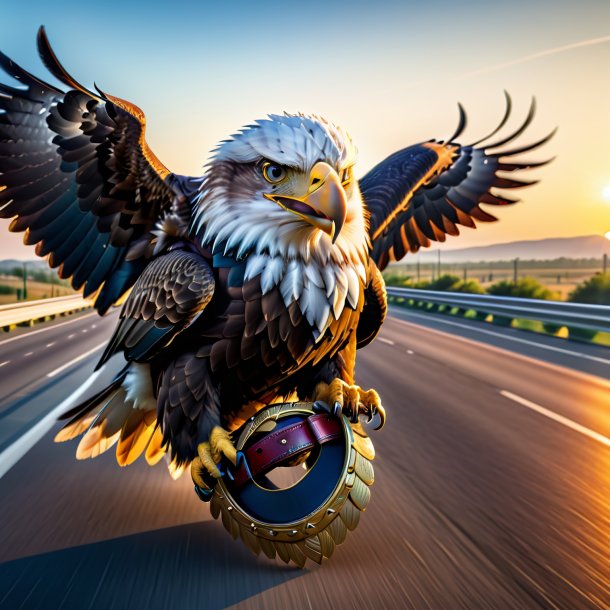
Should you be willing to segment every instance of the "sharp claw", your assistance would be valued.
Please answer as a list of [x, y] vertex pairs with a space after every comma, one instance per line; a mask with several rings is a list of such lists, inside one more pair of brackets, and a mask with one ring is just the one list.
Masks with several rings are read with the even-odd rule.
[[200, 500], [204, 502], [209, 502], [211, 499], [214, 493], [212, 489], [204, 489], [196, 484], [195, 483], [194, 488], [196, 493]]
[[385, 425], [386, 419], [385, 412], [383, 408], [379, 409], [376, 409], [376, 414], [379, 418], [379, 423], [377, 426], [373, 427], [373, 430], [380, 430]]
[[343, 409], [342, 410], [342, 406], [338, 401], [334, 403], [333, 412], [336, 417], [340, 417], [342, 413]]
[[313, 407], [314, 411], [318, 412], [319, 413], [330, 413], [331, 411], [330, 407], [324, 402], [320, 400], [318, 400], [314, 402]]

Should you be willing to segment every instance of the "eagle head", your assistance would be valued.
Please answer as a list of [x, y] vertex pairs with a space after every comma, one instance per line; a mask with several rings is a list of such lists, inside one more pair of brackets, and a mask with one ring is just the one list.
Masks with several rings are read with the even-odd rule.
[[205, 246], [212, 247], [213, 251], [242, 257], [252, 253], [308, 260], [313, 257], [320, 263], [362, 259], [367, 249], [367, 236], [364, 206], [353, 173], [356, 150], [349, 135], [341, 128], [315, 115], [286, 115], [272, 115], [246, 127], [218, 145], [214, 152], [201, 185], [193, 221], [194, 231]]

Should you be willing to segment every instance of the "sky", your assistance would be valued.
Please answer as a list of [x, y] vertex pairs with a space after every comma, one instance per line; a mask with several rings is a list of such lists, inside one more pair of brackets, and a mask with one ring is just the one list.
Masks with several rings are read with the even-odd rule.
[[[347, 128], [359, 150], [357, 177], [399, 148], [425, 140], [450, 136], [457, 122], [457, 102], [464, 104], [470, 121], [462, 142], [474, 141], [492, 129], [504, 113], [503, 89], [513, 96], [514, 114], [507, 131], [525, 117], [532, 94], [538, 99], [538, 114], [531, 128], [519, 141], [525, 144], [559, 127], [556, 137], [543, 149], [525, 158], [534, 159], [556, 158], [553, 163], [527, 176], [541, 179], [539, 184], [520, 191], [522, 203], [496, 211], [500, 223], [481, 223], [478, 230], [463, 228], [460, 237], [448, 237], [444, 250], [526, 239], [596, 234], [610, 232], [610, 202], [602, 195], [610, 181], [610, 1], [516, 0], [509, 2], [429, 0], [425, 2], [386, 1], [232, 2], [153, 2], [107, 0], [97, 3], [0, 0], [0, 49], [32, 73], [52, 82], [36, 54], [35, 37], [38, 26], [43, 23], [58, 57], [77, 80], [134, 102], [147, 113], [147, 142], [166, 166], [177, 173], [200, 175], [207, 156], [218, 141], [256, 119], [276, 112], [315, 112]], [[8, 221], [0, 221], [0, 258], [33, 258], [33, 249], [21, 245], [21, 236], [7, 233]]]

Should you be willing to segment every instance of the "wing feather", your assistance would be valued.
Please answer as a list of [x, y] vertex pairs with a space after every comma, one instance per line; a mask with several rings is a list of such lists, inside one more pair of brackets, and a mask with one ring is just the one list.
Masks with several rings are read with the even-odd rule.
[[[0, 83], [0, 218], [12, 219], [10, 231], [25, 233], [24, 243], [35, 246], [38, 256], [49, 256], [49, 264], [64, 278], [72, 277], [72, 286], [90, 295], [97, 292], [96, 307], [102, 313], [132, 285], [154, 252], [155, 227], [166, 215], [174, 214], [177, 206], [186, 209], [185, 202], [192, 193], [187, 179], [170, 174], [151, 151], [145, 140], [145, 117], [140, 109], [126, 101], [98, 92], [93, 92], [78, 83], [62, 66], [51, 48], [43, 28], [38, 33], [39, 52], [48, 70], [70, 89], [64, 91], [36, 78], [0, 52], [0, 69], [20, 83], [19, 88]], [[132, 247], [136, 242], [140, 244], [138, 260], [129, 260]]]
[[370, 212], [370, 229], [373, 259], [381, 270], [392, 260], [399, 260], [408, 252], [416, 252], [422, 247], [428, 247], [432, 241], [445, 241], [447, 235], [459, 235], [459, 225], [475, 227], [475, 220], [486, 222], [497, 220], [494, 216], [481, 208], [479, 204], [498, 205], [509, 205], [517, 202], [502, 191], [534, 185], [537, 181], [504, 174], [543, 166], [550, 161], [513, 161], [510, 157], [529, 152], [547, 143], [556, 131], [526, 146], [502, 149], [524, 133], [534, 119], [536, 107], [534, 99], [525, 118], [519, 126], [508, 135], [488, 144], [483, 143], [489, 138], [497, 134], [506, 123], [511, 113], [512, 104], [510, 96], [506, 95], [506, 110], [498, 127], [485, 137], [470, 145], [461, 145], [454, 141], [463, 131], [466, 125], [466, 116], [461, 104], [459, 123], [454, 135], [447, 141], [429, 141], [398, 151], [379, 164], [360, 180], [359, 186], [364, 200]]

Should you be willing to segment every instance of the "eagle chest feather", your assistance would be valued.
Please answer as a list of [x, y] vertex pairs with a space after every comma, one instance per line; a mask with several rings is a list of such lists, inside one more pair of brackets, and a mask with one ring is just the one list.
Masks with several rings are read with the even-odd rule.
[[353, 269], [311, 269], [304, 263], [286, 263], [282, 271], [270, 279], [265, 273], [275, 264], [271, 259], [258, 271], [259, 261], [248, 260], [241, 262], [215, 256], [214, 265], [218, 277], [219, 313], [214, 323], [204, 327], [202, 334], [204, 345], [199, 351], [198, 356], [209, 356], [211, 372], [221, 380], [236, 380], [247, 398], [259, 398], [275, 386], [306, 365], [312, 365], [331, 357], [344, 347], [355, 330], [364, 304], [364, 290], [366, 278]]

